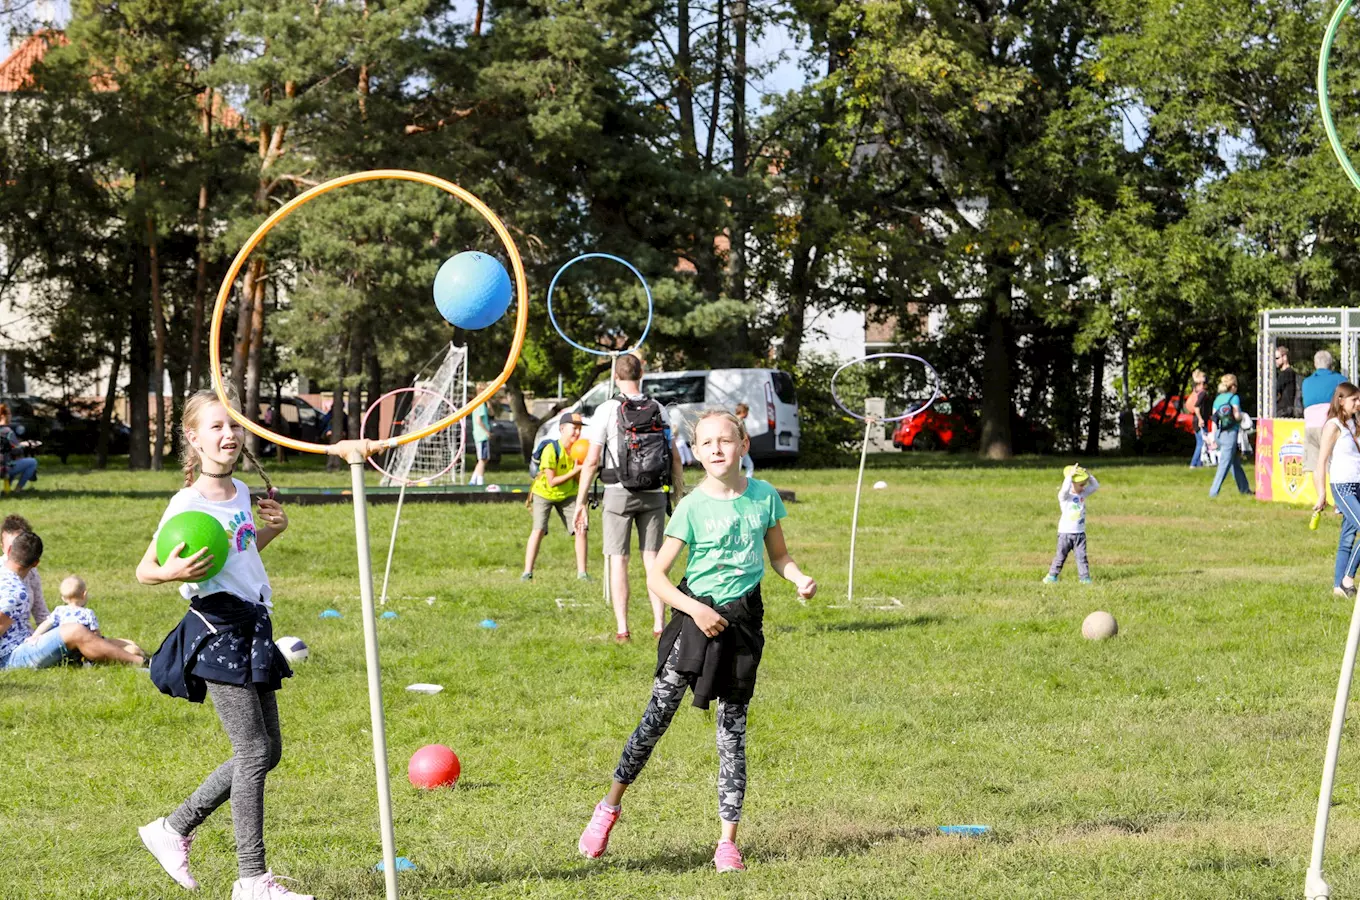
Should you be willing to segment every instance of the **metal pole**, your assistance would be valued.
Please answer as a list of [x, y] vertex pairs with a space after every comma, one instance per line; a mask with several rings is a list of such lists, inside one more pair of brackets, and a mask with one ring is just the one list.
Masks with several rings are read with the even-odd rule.
[[[601, 529], [601, 541], [604, 564], [603, 590], [604, 602], [612, 610], [612, 589], [611, 585], [612, 577], [611, 558], [605, 549], [603, 539], [603, 523]], [[608, 387], [607, 400], [613, 398], [615, 393], [615, 375], [614, 370], [619, 355], [611, 352], [608, 376]], [[604, 466], [605, 458], [604, 454], [607, 447], [607, 434], [601, 448], [600, 466]], [[604, 514], [604, 504], [603, 497], [607, 495], [602, 492], [601, 510], [602, 518]]]
[[404, 498], [407, 483], [404, 479], [400, 489], [398, 503], [392, 528], [380, 600], [380, 604], [385, 606], [391, 566]]
[[1360, 638], [1360, 596], [1352, 614], [1333, 711], [1315, 823], [1311, 857], [1305, 883], [1305, 897], [1309, 900], [1330, 897], [1330, 889], [1324, 878], [1322, 867], [1334, 780], [1351, 684]]
[[394, 833], [388, 772], [379, 654], [376, 626], [364, 478], [365, 465], [363, 456], [356, 452], [348, 458], [351, 472], [368, 687], [376, 780], [387, 900], [398, 900]]
[[863, 442], [857, 482], [854, 509], [852, 517], [852, 527], [850, 539], [847, 602], [853, 604], [853, 596], [855, 561], [855, 548], [857, 524], [869, 436], [875, 421], [872, 417], [866, 420], [866, 427]]

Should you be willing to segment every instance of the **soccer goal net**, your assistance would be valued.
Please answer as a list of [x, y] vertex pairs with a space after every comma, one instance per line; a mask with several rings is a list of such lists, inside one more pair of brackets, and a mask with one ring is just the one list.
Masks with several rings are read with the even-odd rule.
[[[399, 394], [391, 430], [391, 437], [420, 430], [446, 417], [466, 403], [468, 395], [467, 350], [451, 344], [432, 375], [419, 374], [412, 385], [420, 390]], [[388, 452], [382, 467], [392, 476], [381, 479], [384, 486], [409, 482], [417, 485], [462, 484], [464, 480], [464, 453], [467, 442], [467, 419], [426, 438], [400, 446]]]

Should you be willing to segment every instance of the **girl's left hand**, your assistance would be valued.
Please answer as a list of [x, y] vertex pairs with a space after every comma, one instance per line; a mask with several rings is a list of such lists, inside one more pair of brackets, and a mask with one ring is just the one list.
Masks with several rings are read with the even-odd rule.
[[817, 589], [817, 585], [814, 579], [804, 574], [796, 583], [797, 590], [799, 595], [803, 599], [810, 599], [815, 596]]
[[265, 527], [277, 532], [283, 532], [288, 526], [288, 517], [279, 501], [272, 499], [261, 499], [258, 503], [260, 518]]

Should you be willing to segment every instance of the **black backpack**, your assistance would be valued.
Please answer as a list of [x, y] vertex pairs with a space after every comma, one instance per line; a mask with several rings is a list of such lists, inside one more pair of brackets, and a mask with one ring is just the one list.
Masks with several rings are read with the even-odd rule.
[[672, 463], [672, 452], [669, 427], [664, 410], [658, 402], [651, 398], [633, 399], [619, 394], [618, 423], [618, 442], [620, 458], [613, 461], [614, 465], [603, 470], [601, 477], [605, 484], [616, 484], [633, 491], [658, 489], [669, 483]]
[[556, 454], [560, 459], [561, 449], [559, 441], [555, 439], [546, 439], [539, 444], [531, 454], [529, 465], [529, 474], [535, 479], [540, 472], [542, 454], [549, 445], [553, 446]]

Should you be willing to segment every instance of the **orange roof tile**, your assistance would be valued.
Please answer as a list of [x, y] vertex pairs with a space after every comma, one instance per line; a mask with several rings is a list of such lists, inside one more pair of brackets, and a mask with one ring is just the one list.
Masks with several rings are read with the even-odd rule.
[[69, 42], [63, 32], [52, 30], [45, 30], [29, 36], [0, 64], [0, 92], [16, 92], [32, 88], [32, 68], [44, 58], [52, 43], [64, 46]]

